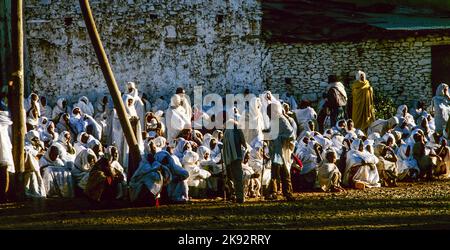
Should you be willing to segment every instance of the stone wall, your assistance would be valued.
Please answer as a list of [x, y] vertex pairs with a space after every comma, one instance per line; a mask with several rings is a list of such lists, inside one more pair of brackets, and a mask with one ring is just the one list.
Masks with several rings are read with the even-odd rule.
[[[193, 85], [203, 85], [205, 92], [213, 91], [218, 93], [242, 91], [247, 85], [258, 92], [262, 87], [265, 66], [262, 58], [265, 53], [263, 45], [259, 40], [261, 17], [260, 4], [258, 0], [206, 0], [130, 0], [98, 1], [92, 0], [91, 4], [96, 22], [117, 81], [122, 91], [126, 81], [134, 81], [139, 89], [153, 98], [163, 95], [170, 96], [178, 86], [184, 86], [188, 92], [193, 90]], [[28, 0], [26, 4], [25, 12], [26, 24], [26, 54], [31, 90], [48, 97], [53, 104], [58, 96], [64, 96], [74, 100], [83, 95], [93, 98], [96, 94], [108, 91], [85, 28], [78, 1], [46, 0]]]
[[[289, 91], [293, 93], [299, 98], [314, 100], [321, 98], [321, 94], [327, 86], [327, 77], [331, 74], [337, 74], [345, 79], [347, 84], [354, 79], [355, 72], [359, 69], [365, 71], [368, 78], [375, 90], [383, 90], [388, 96], [393, 97], [396, 104], [408, 103], [412, 100], [422, 99], [429, 100], [432, 96], [432, 87], [431, 72], [432, 68], [431, 47], [437, 45], [450, 44], [450, 37], [428, 35], [421, 37], [415, 37], [393, 40], [370, 40], [359, 42], [346, 42], [328, 43], [274, 44], [268, 45], [272, 64], [270, 85], [279, 92]], [[292, 78], [292, 86], [285, 86], [285, 78]]]

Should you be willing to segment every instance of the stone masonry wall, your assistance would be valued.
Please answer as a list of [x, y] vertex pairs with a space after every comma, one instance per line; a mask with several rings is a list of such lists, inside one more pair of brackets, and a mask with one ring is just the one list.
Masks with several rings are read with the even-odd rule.
[[[184, 86], [189, 93], [195, 85], [203, 85], [204, 93], [213, 92], [220, 93], [241, 91], [247, 86], [256, 91], [262, 90], [264, 64], [263, 57], [265, 53], [263, 45], [259, 40], [261, 17], [260, 4], [258, 0], [209, 0], [130, 0], [98, 1], [92, 0], [91, 5], [102, 40], [120, 89], [124, 91], [124, 86], [127, 81], [134, 81], [139, 89], [155, 99], [161, 95], [170, 96], [178, 86]], [[84, 24], [78, 1], [46, 0], [28, 0], [25, 8], [26, 28], [26, 54], [31, 90], [48, 97], [52, 105], [58, 96], [65, 96], [74, 101], [83, 94], [92, 99], [99, 93], [106, 93], [107, 89]]]
[[[370, 40], [359, 42], [318, 43], [284, 44], [272, 44], [268, 46], [272, 63], [270, 84], [280, 92], [289, 91], [298, 97], [315, 101], [321, 98], [321, 93], [326, 89], [328, 76], [333, 73], [344, 77], [348, 76], [348, 81], [353, 80], [356, 70], [363, 70], [366, 74], [368, 79], [376, 91], [381, 90], [394, 99], [397, 104], [408, 104], [412, 100], [425, 100], [429, 101], [432, 96], [432, 87], [431, 72], [432, 68], [431, 47], [437, 45], [450, 44], [450, 37], [428, 35], [421, 37], [412, 37], [395, 40]], [[292, 86], [284, 86], [285, 78], [292, 78]]]

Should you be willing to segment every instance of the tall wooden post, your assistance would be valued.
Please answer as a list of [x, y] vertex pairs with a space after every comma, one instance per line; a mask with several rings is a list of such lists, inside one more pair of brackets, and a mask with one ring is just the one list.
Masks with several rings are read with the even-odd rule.
[[20, 199], [24, 194], [24, 187], [21, 183], [21, 175], [24, 171], [24, 143], [26, 130], [25, 123], [24, 100], [24, 65], [23, 34], [23, 0], [18, 0], [14, 1], [11, 1], [11, 38], [12, 46], [11, 57], [12, 61], [11, 70], [11, 78], [12, 83], [10, 87], [10, 91], [8, 101], [11, 113], [11, 117], [13, 122], [12, 129], [13, 154], [16, 174], [16, 193]]
[[125, 136], [126, 141], [129, 147], [129, 155], [128, 178], [130, 180], [135, 170], [136, 170], [141, 159], [140, 152], [137, 140], [130, 123], [123, 103], [120, 94], [120, 92], [106, 54], [103, 47], [100, 37], [98, 33], [89, 3], [89, 0], [79, 0], [80, 6], [89, 35], [96, 54], [111, 96]]

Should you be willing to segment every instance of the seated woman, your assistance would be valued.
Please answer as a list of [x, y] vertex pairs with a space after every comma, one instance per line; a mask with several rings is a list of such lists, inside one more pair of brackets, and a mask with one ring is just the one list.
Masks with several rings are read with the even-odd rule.
[[61, 152], [57, 146], [53, 145], [52, 144], [43, 157], [39, 160], [40, 169], [46, 191], [48, 197], [56, 197], [73, 198], [74, 194], [73, 189], [73, 184], [71, 171], [70, 167], [66, 166], [65, 162], [61, 158]]
[[26, 125], [27, 131], [33, 130], [37, 130], [39, 125], [39, 113], [37, 108], [35, 107], [33, 107], [27, 112], [26, 117]]
[[397, 110], [397, 112], [396, 117], [399, 119], [404, 118], [406, 122], [409, 129], [411, 129], [416, 126], [416, 124], [414, 118], [411, 114], [408, 113], [408, 107], [405, 105], [400, 105]]
[[196, 150], [200, 157], [200, 168], [210, 172], [211, 176], [206, 179], [207, 185], [207, 197], [216, 197], [221, 195], [219, 191], [222, 190], [218, 187], [223, 183], [223, 176], [222, 178], [223, 170], [221, 164], [216, 164], [210, 157], [210, 149], [204, 146], [201, 146]]
[[86, 133], [87, 132], [83, 132], [79, 134], [78, 133], [77, 140], [74, 144], [75, 150], [77, 153], [77, 154], [85, 149], [89, 148], [88, 145], [88, 144], [92, 139], [93, 141], [93, 137]]
[[186, 140], [183, 138], [178, 138], [176, 142], [176, 146], [174, 150], [174, 154], [181, 162], [185, 154], [184, 153], [188, 150], [192, 150], [192, 146], [190, 142], [191, 141]]
[[341, 186], [341, 173], [335, 163], [336, 163], [337, 156], [333, 149], [329, 149], [324, 152], [324, 158], [321, 162], [318, 168], [318, 179], [320, 187], [323, 191], [327, 192], [331, 191], [332, 192], [341, 192], [345, 191]]
[[163, 128], [163, 124], [159, 121], [157, 116], [156, 116], [151, 112], [147, 112], [145, 116], [145, 124], [144, 130], [149, 133], [150, 131], [154, 131], [155, 132], [157, 136], [163, 136], [164, 134]]
[[414, 158], [412, 152], [413, 147], [414, 143], [412, 143], [408, 142], [399, 146], [397, 153], [397, 157], [398, 159], [397, 163], [398, 169], [398, 176], [399, 180], [413, 180], [417, 179], [418, 175], [420, 172], [417, 161]]
[[42, 115], [39, 119], [39, 124], [37, 130], [40, 134], [41, 133], [46, 130], [47, 126], [47, 125], [49, 121], [47, 117], [42, 117]]
[[380, 187], [378, 171], [377, 170], [376, 165], [378, 162], [378, 158], [370, 153], [364, 150], [364, 142], [360, 139], [355, 139], [351, 145], [351, 150], [347, 152], [346, 161], [346, 168], [344, 173], [343, 182], [344, 185], [358, 189], [370, 188], [375, 187]]
[[373, 133], [378, 133], [382, 136], [388, 132], [392, 129], [393, 129], [399, 124], [399, 120], [396, 116], [392, 117], [387, 120], [379, 119], [375, 121], [368, 127], [367, 134], [369, 135]]
[[439, 146], [433, 150], [434, 155], [436, 155], [435, 160], [435, 167], [433, 170], [433, 175], [437, 177], [448, 177], [450, 174], [450, 147], [447, 146], [447, 141], [445, 138], [441, 138]]
[[320, 162], [320, 158], [318, 156], [320, 153], [320, 149], [321, 145], [311, 139], [313, 138], [304, 137], [302, 140], [300, 145], [295, 152], [296, 157], [300, 159], [303, 165], [300, 171], [299, 175], [299, 190], [310, 190], [314, 188], [316, 183], [317, 175], [317, 168]]
[[260, 191], [261, 187], [260, 174], [256, 173], [254, 169], [249, 165], [250, 155], [249, 151], [248, 153], [247, 151], [242, 162], [243, 173], [244, 187], [244, 195], [249, 198], [254, 198], [259, 197], [261, 193]]
[[[339, 134], [343, 136], [345, 136], [346, 135], [348, 130], [347, 129], [347, 124], [346, 120], [342, 119], [342, 120], [337, 121], [335, 126], [332, 128], [334, 133], [335, 134]], [[355, 129], [351, 130], [349, 131], [355, 132]]]
[[40, 141], [38, 132], [34, 130], [30, 130], [26, 135], [25, 147], [24, 150], [25, 156], [24, 160], [25, 164], [24, 180], [25, 190], [25, 195], [29, 197], [46, 198], [46, 192], [42, 177], [41, 178], [40, 170], [39, 161], [45, 153], [44, 146], [42, 142]]
[[375, 147], [375, 155], [378, 157], [379, 161], [377, 165], [378, 172], [382, 182], [383, 186], [392, 186], [397, 187], [398, 172], [397, 163], [398, 160], [393, 147], [395, 143], [395, 139], [392, 134], [388, 133], [383, 137], [384, 141], [379, 143]]
[[67, 131], [71, 134], [71, 138], [74, 139], [76, 138], [78, 134], [75, 128], [71, 125], [70, 120], [70, 115], [66, 113], [65, 113], [60, 116], [58, 116], [59, 118], [58, 122], [56, 126], [57, 129], [59, 133], [62, 133], [63, 131]]
[[75, 161], [76, 153], [75, 149], [71, 141], [71, 136], [70, 132], [66, 131], [63, 131], [60, 135], [58, 141], [54, 143], [56, 144], [54, 145], [59, 146], [62, 152], [62, 157], [63, 161], [68, 162], [73, 162]]
[[184, 154], [182, 161], [182, 165], [184, 169], [186, 169], [189, 173], [189, 177], [187, 181], [189, 188], [189, 195], [196, 198], [206, 197], [206, 192], [207, 186], [206, 181], [211, 175], [211, 173], [201, 168], [199, 162], [199, 155], [191, 150], [187, 150]]
[[97, 158], [98, 159], [99, 159], [104, 155], [103, 148], [103, 147], [100, 141], [94, 138], [87, 143], [87, 148], [91, 149], [95, 154]]
[[418, 133], [415, 133], [413, 136], [415, 142], [413, 147], [412, 149], [412, 153], [415, 160], [417, 161], [419, 169], [420, 169], [419, 178], [423, 179], [426, 175], [426, 180], [433, 180], [433, 169], [436, 168], [436, 163], [432, 158], [433, 154], [430, 149], [426, 147], [426, 144], [424, 136], [418, 130]]
[[51, 121], [49, 121], [45, 129], [40, 135], [41, 140], [43, 141], [45, 146], [48, 147], [53, 144], [53, 143], [58, 141], [59, 137], [59, 135], [56, 131], [55, 124]]
[[106, 148], [105, 153], [105, 158], [107, 158], [108, 159], [111, 166], [114, 170], [115, 175], [121, 175], [120, 179], [121, 179], [120, 183], [119, 183], [117, 188], [118, 190], [117, 199], [126, 198], [128, 197], [127, 173], [125, 170], [118, 161], [119, 154], [118, 149], [114, 146], [110, 146]]
[[74, 163], [74, 167], [72, 170], [72, 175], [74, 179], [75, 184], [84, 191], [86, 187], [89, 176], [89, 173], [92, 168], [97, 160], [97, 158], [95, 154], [92, 150], [88, 148], [81, 151], [77, 156]]
[[92, 200], [98, 202], [105, 201], [111, 201], [115, 199], [119, 198], [123, 196], [122, 191], [123, 193], [122, 186], [124, 182], [124, 175], [114, 167], [111, 165], [111, 161], [103, 157], [93, 165], [88, 175], [88, 178], [85, 189], [85, 194]]
[[160, 197], [162, 203], [172, 203], [187, 202], [189, 198], [188, 195], [188, 188], [186, 179], [189, 177], [188, 171], [182, 168], [180, 165], [176, 164], [169, 152], [165, 151], [161, 151], [154, 154], [150, 153], [142, 160], [138, 168], [132, 177], [129, 183], [130, 189], [130, 198], [131, 202], [144, 202], [150, 205], [158, 205]]

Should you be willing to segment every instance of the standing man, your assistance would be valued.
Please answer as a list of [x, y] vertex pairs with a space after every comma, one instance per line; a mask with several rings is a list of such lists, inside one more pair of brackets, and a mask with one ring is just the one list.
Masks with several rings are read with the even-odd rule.
[[234, 191], [236, 196], [236, 202], [240, 203], [244, 203], [244, 190], [242, 162], [244, 158], [244, 153], [247, 148], [247, 145], [245, 141], [244, 135], [241, 129], [238, 129], [238, 124], [233, 117], [229, 117], [231, 118], [226, 122], [226, 126], [224, 131], [223, 144], [223, 159], [226, 166], [227, 175], [232, 182]]
[[336, 124], [337, 121], [341, 119], [346, 119], [344, 110], [348, 100], [346, 91], [344, 86], [338, 79], [336, 75], [331, 75], [328, 77], [327, 98], [327, 104], [330, 110], [330, 116], [331, 124]]
[[352, 119], [354, 123], [355, 128], [358, 128], [365, 132], [366, 132], [369, 125], [375, 121], [375, 116], [373, 98], [373, 89], [368, 80], [366, 80], [366, 76], [364, 72], [358, 71], [356, 74], [356, 79], [351, 86], [352, 90]]
[[[294, 148], [295, 134], [294, 130], [289, 121], [283, 114], [282, 106], [278, 103], [268, 104], [267, 111], [270, 121], [271, 139], [269, 143], [269, 154], [272, 162], [271, 169], [271, 178], [268, 189], [269, 193], [268, 200], [277, 200], [277, 192], [278, 182], [281, 182], [283, 194], [288, 201], [294, 201], [295, 199], [292, 194], [292, 188], [289, 170], [288, 169], [291, 163], [291, 156]], [[278, 134], [274, 135], [276, 128], [278, 126]]]

